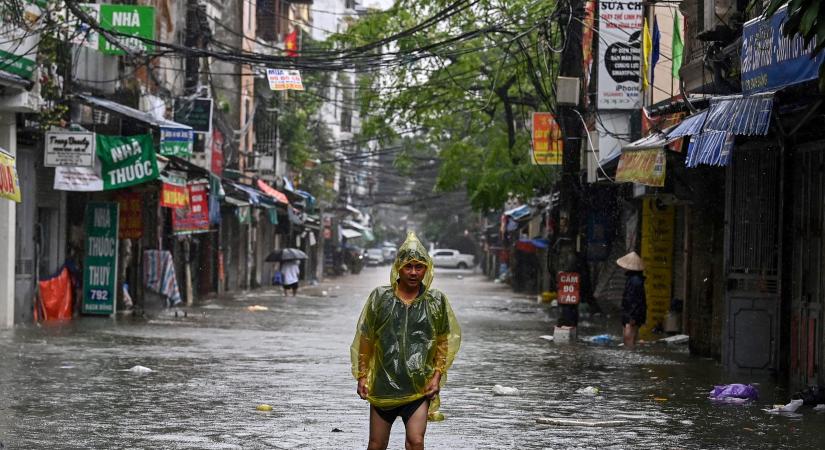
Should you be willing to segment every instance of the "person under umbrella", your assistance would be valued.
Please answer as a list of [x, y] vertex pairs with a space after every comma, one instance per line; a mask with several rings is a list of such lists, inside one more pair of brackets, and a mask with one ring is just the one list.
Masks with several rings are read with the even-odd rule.
[[296, 296], [299, 284], [300, 268], [298, 260], [293, 259], [282, 261], [280, 270], [283, 277], [283, 284], [284, 294], [288, 296], [288, 291], [292, 289], [292, 297]]

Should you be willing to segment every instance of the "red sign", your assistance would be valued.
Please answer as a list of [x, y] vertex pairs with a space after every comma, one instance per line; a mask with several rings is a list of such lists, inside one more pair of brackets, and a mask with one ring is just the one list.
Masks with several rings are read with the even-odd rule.
[[124, 192], [117, 195], [117, 201], [119, 204], [119, 230], [118, 235], [119, 239], [141, 239], [143, 229], [142, 216], [142, 193]]
[[185, 208], [188, 204], [188, 193], [185, 185], [180, 185], [171, 183], [163, 182], [161, 191], [160, 206], [168, 208]]
[[188, 234], [208, 232], [209, 228], [208, 187], [208, 182], [204, 181], [188, 182], [189, 199], [189, 203], [188, 207], [173, 210], [173, 230], [175, 234]]
[[557, 284], [558, 304], [563, 305], [577, 305], [580, 300], [580, 275], [576, 272], [558, 272], [557, 277]]
[[214, 129], [212, 135], [211, 169], [214, 174], [218, 176], [222, 176], [224, 161], [223, 152], [224, 138], [220, 130]]

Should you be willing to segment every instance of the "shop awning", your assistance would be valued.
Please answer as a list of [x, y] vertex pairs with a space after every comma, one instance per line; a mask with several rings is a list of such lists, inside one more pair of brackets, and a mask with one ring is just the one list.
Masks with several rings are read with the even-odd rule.
[[222, 200], [226, 203], [230, 205], [238, 207], [245, 206], [250, 206], [250, 202], [248, 200], [244, 200], [226, 195]]
[[262, 180], [258, 180], [257, 183], [258, 188], [264, 193], [274, 198], [279, 202], [288, 206], [289, 202], [285, 194], [273, 188], [266, 183]]
[[666, 165], [665, 149], [650, 149], [644, 150], [623, 152], [620, 159], [615, 178], [616, 182], [632, 182], [655, 187], [660, 187], [664, 186]]
[[529, 217], [531, 213], [531, 208], [527, 205], [521, 205], [523, 206], [516, 207], [504, 212], [504, 215], [510, 217], [515, 220], [520, 220]]
[[341, 231], [342, 236], [348, 239], [351, 239], [361, 237], [362, 235], [361, 233], [355, 230], [347, 228], [342, 228]]
[[190, 126], [165, 119], [160, 119], [149, 113], [118, 103], [114, 101], [85, 94], [76, 94], [75, 97], [87, 105], [142, 122], [156, 128], [165, 128], [177, 130], [184, 130], [193, 131]]
[[622, 147], [622, 152], [626, 151], [630, 151], [650, 149], [662, 149], [668, 142], [667, 135], [660, 132], [654, 132], [648, 136], [628, 144]]
[[701, 133], [706, 118], [709, 110], [706, 110], [686, 118], [674, 128], [667, 133], [668, 139], [676, 139], [682, 137], [695, 135]]
[[739, 95], [735, 96], [717, 97], [711, 99], [704, 130], [725, 131], [738, 135], [765, 135], [769, 132], [770, 121], [773, 105], [773, 93], [768, 93], [745, 97]]
[[730, 156], [734, 141], [735, 135], [731, 133], [723, 131], [706, 131], [706, 132], [693, 136], [689, 145], [687, 153], [686, 166], [690, 168], [695, 167], [701, 164], [715, 166], [727, 166], [730, 160]]
[[33, 82], [17, 75], [0, 69], [0, 85], [14, 88], [20, 90], [28, 90], [33, 86]]

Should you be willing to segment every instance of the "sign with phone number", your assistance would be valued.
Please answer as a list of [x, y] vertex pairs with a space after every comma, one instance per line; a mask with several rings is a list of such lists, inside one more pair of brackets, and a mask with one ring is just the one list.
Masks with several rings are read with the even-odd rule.
[[116, 303], [117, 281], [119, 204], [115, 202], [92, 202], [87, 205], [85, 216], [85, 229], [86, 233], [85, 254], [83, 269], [83, 284], [82, 313], [89, 314], [109, 315], [115, 313]]

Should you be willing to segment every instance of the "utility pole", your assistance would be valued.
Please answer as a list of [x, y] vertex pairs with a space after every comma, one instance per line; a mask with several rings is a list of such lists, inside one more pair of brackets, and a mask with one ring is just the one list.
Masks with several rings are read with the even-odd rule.
[[[559, 198], [559, 213], [557, 237], [557, 248], [555, 268], [557, 272], [574, 272], [578, 270], [577, 265], [580, 250], [579, 233], [579, 215], [582, 189], [580, 181], [581, 161], [581, 144], [584, 131], [577, 106], [558, 105], [558, 113], [564, 138], [561, 179], [558, 184]], [[564, 17], [564, 12], [559, 20], [567, 23], [566, 38], [568, 45], [564, 48], [561, 56], [559, 76], [581, 79], [583, 74], [582, 63], [582, 48], [578, 45], [582, 40], [582, 21], [584, 14], [584, 0], [570, 0], [572, 18]], [[574, 305], [560, 305], [559, 326], [567, 326], [576, 327], [578, 322], [578, 304]]]

